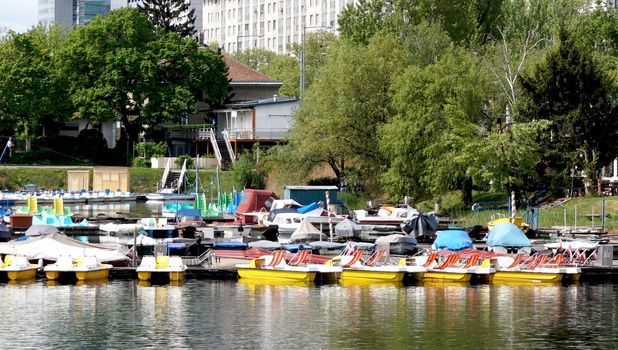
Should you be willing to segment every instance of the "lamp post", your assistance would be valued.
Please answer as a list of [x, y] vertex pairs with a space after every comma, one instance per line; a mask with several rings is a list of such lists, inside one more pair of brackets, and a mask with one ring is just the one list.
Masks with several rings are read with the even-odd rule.
[[304, 23], [302, 27], [301, 42], [301, 48], [300, 67], [301, 65], [300, 74], [300, 98], [302, 101], [305, 87], [305, 65], [306, 61], [305, 57], [306, 47], [306, 29], [318, 28], [326, 30], [333, 28], [329, 26], [306, 26]]

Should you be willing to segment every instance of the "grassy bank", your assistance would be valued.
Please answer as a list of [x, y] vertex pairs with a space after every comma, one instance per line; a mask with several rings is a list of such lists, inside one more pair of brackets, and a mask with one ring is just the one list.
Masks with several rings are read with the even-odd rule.
[[[43, 190], [59, 190], [67, 188], [67, 171], [71, 170], [86, 169], [89, 168], [61, 168], [61, 169], [49, 167], [13, 167], [0, 169], [0, 189], [5, 190], [24, 190], [24, 185], [32, 183], [36, 184], [37, 188]], [[161, 179], [163, 173], [163, 169], [138, 168], [130, 168], [130, 191], [138, 193], [156, 192], [156, 185]], [[233, 188], [240, 189], [240, 187], [235, 181], [234, 171], [221, 171], [220, 176], [221, 190], [225, 192], [230, 192]], [[200, 175], [201, 187], [208, 191], [211, 183], [213, 184], [212, 190], [216, 191], [216, 171], [200, 171]], [[195, 183], [195, 171], [186, 173], [191, 184]]]
[[[603, 198], [605, 201], [605, 220], [604, 225], [606, 230], [613, 231], [618, 231], [618, 197], [587, 197], [583, 198], [574, 198], [565, 203], [564, 205], [551, 208], [540, 209], [539, 216], [539, 227], [563, 226], [593, 227], [600, 227], [601, 223], [600, 216], [603, 204]], [[509, 215], [507, 210], [486, 210], [475, 212], [469, 209], [460, 209], [449, 212], [450, 217], [460, 220], [461, 225], [467, 226], [468, 225], [484, 224], [496, 217]], [[518, 215], [524, 215], [526, 208], [518, 208]]]

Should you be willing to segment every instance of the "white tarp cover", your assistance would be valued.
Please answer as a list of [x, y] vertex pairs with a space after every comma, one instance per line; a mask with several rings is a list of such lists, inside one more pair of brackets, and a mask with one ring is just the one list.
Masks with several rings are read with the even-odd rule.
[[301, 224], [294, 232], [290, 237], [290, 242], [294, 243], [315, 241], [328, 239], [326, 235], [324, 234], [314, 226], [305, 218]]
[[335, 231], [336, 235], [343, 237], [359, 237], [362, 229], [360, 225], [358, 225], [349, 219], [345, 219], [337, 224], [335, 227]]
[[53, 233], [53, 234], [32, 238], [22, 241], [12, 241], [4, 243], [0, 243], [0, 254], [9, 254], [26, 256], [29, 259], [35, 259], [56, 260], [61, 255], [69, 255], [73, 257], [84, 256], [95, 256], [99, 261], [104, 262], [127, 260], [127, 256], [117, 250], [108, 248], [100, 247], [93, 244], [87, 244], [70, 238], [61, 234]]

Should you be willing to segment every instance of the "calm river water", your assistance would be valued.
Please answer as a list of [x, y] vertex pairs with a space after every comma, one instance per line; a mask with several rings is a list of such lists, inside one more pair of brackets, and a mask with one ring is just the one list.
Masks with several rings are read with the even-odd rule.
[[245, 283], [189, 280], [182, 286], [143, 286], [134, 281], [118, 280], [100, 284], [78, 286], [70, 285], [52, 286], [40, 281], [29, 285], [0, 284], [0, 349], [121, 349], [136, 348], [176, 349], [193, 348], [231, 349], [289, 349], [312, 348], [323, 349], [364, 348], [370, 349], [519, 348], [616, 348], [618, 340], [618, 285], [540, 286], [341, 286], [337, 285], [309, 286], [258, 285]]

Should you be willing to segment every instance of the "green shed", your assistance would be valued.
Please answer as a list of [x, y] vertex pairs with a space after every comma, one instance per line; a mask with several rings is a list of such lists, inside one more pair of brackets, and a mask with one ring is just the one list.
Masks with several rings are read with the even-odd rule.
[[337, 195], [338, 190], [337, 186], [284, 186], [284, 199], [292, 199], [303, 205], [307, 205], [312, 203], [322, 201], [324, 204], [324, 208], [326, 205], [326, 192], [330, 193], [329, 194], [331, 204], [338, 202]]

